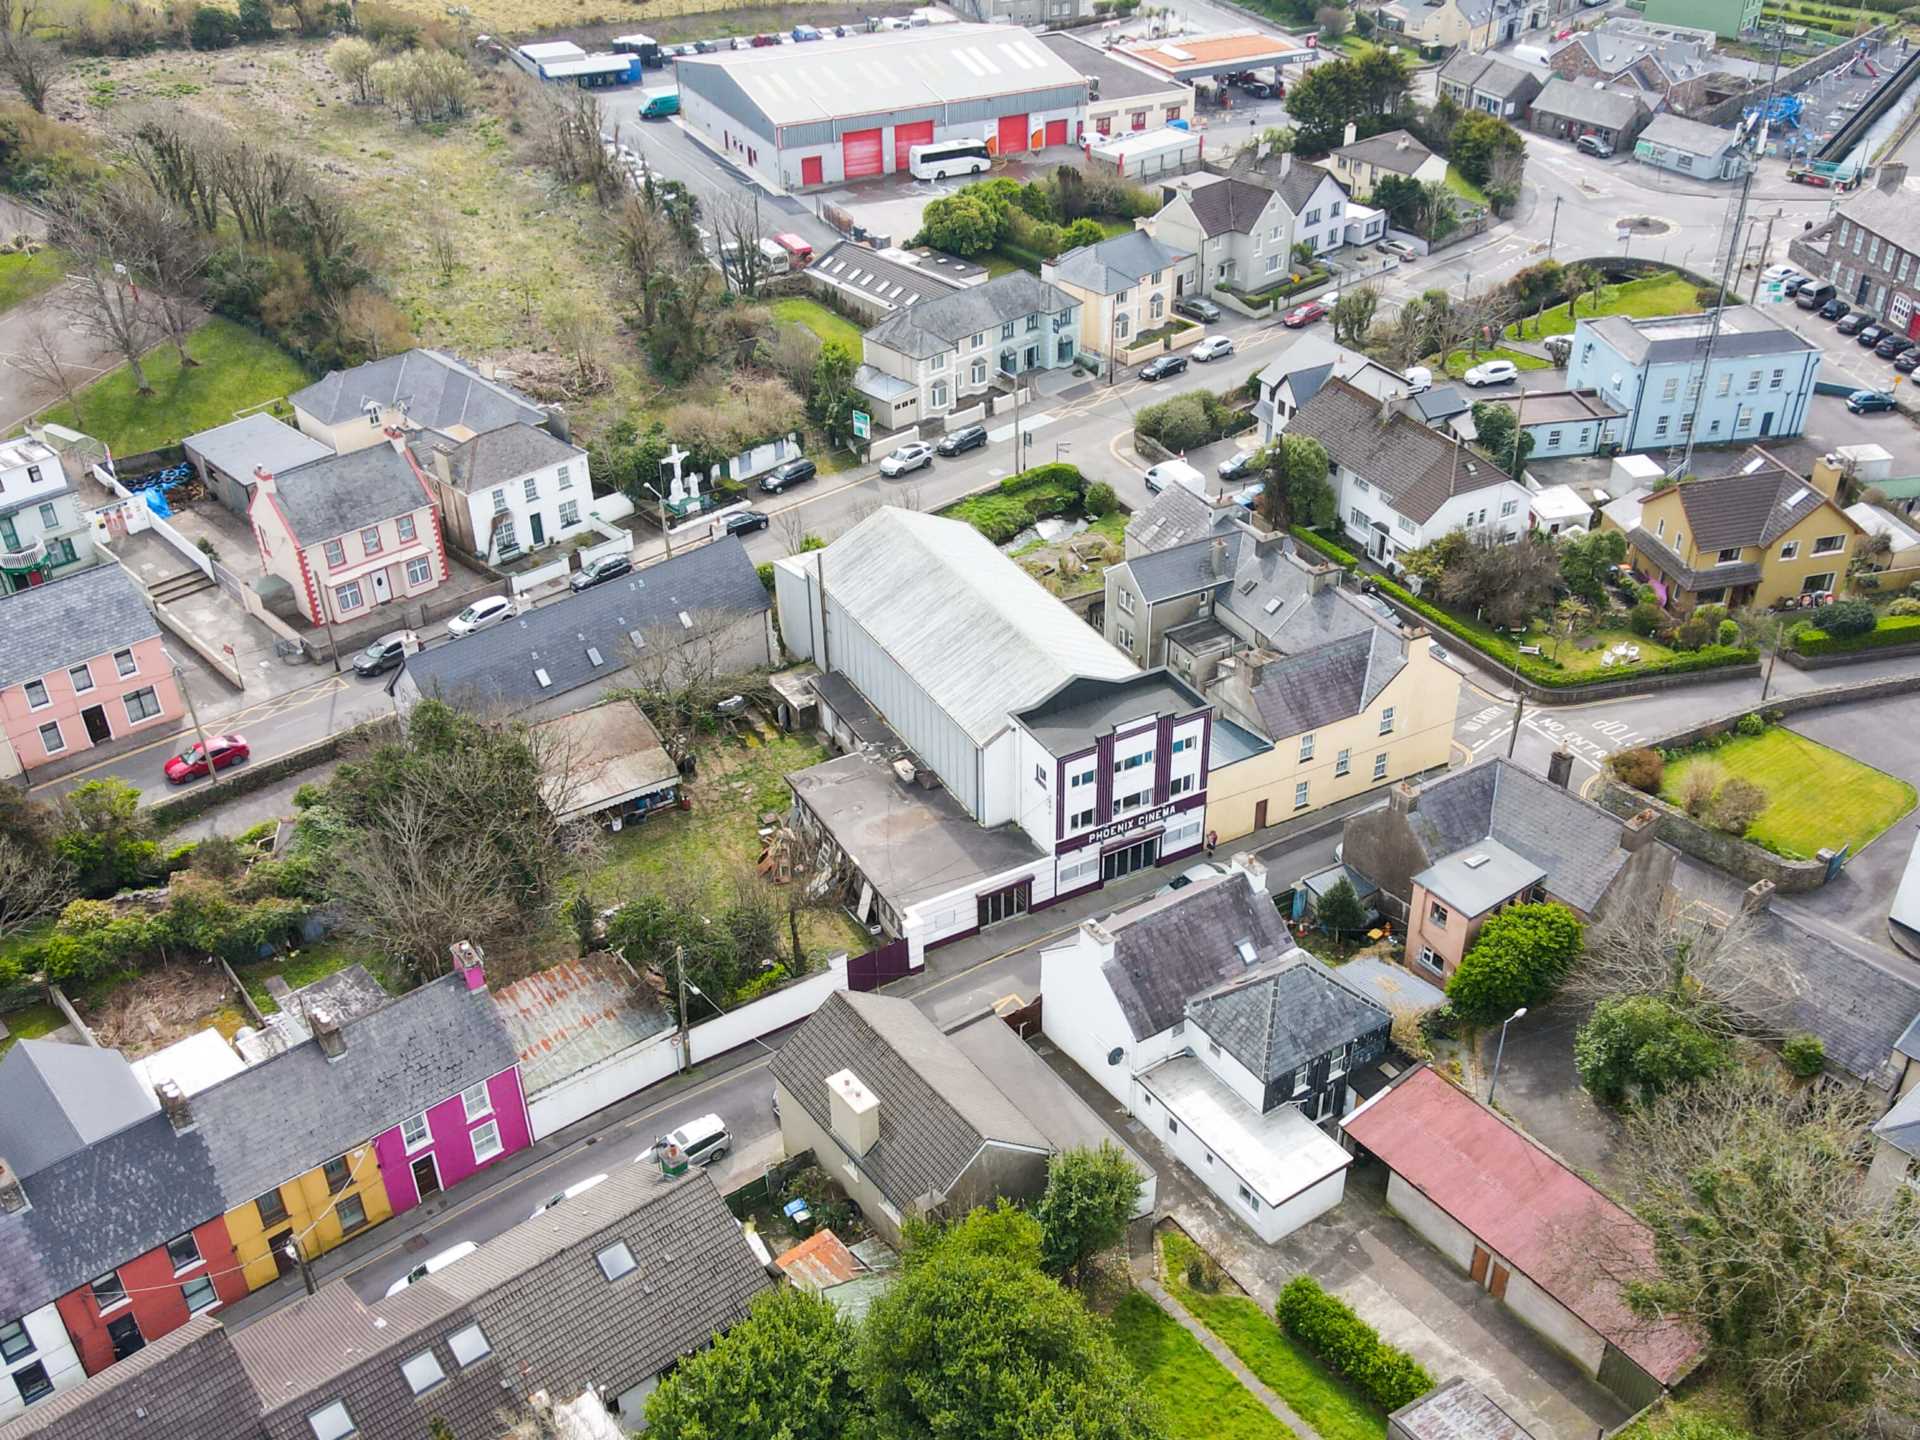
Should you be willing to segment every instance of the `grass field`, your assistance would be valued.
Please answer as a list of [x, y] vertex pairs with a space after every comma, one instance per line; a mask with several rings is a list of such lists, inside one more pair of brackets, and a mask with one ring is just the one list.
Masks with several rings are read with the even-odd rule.
[[31, 255], [16, 253], [0, 254], [0, 311], [7, 310], [47, 290], [60, 281], [65, 273], [66, 258], [62, 251], [44, 248]]
[[266, 988], [265, 982], [270, 976], [279, 975], [294, 989], [310, 984], [357, 962], [363, 964], [379, 983], [389, 990], [408, 988], [404, 980], [396, 982], [386, 974], [383, 958], [366, 948], [363, 942], [331, 938], [318, 944], [281, 954], [251, 964], [235, 967], [235, 972], [257, 1006], [268, 1015], [280, 1008]]
[[1809, 859], [1821, 848], [1862, 847], [1915, 807], [1916, 793], [1913, 786], [1782, 727], [1773, 726], [1757, 737], [1735, 737], [1717, 750], [1694, 753], [1667, 767], [1661, 795], [1676, 804], [1688, 773], [1701, 764], [1716, 765], [1729, 776], [1749, 779], [1765, 789], [1770, 801], [1745, 838], [1787, 858]]
[[862, 352], [862, 330], [849, 320], [815, 301], [801, 297], [786, 297], [774, 301], [770, 307], [776, 320], [803, 326], [822, 341], [837, 340], [844, 344], [858, 360]]
[[1169, 1292], [1229, 1347], [1247, 1368], [1283, 1399], [1324, 1440], [1383, 1440], [1386, 1430], [1385, 1414], [1354, 1393], [1293, 1341], [1258, 1303], [1244, 1296], [1198, 1292], [1183, 1282], [1189, 1262], [1203, 1253], [1186, 1235], [1171, 1231], [1161, 1236]]
[[224, 319], [212, 318], [191, 336], [187, 349], [199, 364], [183, 371], [172, 344], [155, 347], [142, 360], [152, 394], [137, 394], [130, 369], [123, 366], [82, 389], [79, 419], [65, 402], [46, 412], [45, 420], [83, 430], [102, 440], [118, 454], [134, 454], [174, 443], [188, 434], [233, 420], [236, 412], [288, 394], [305, 386], [311, 379], [295, 360], [272, 342]]
[[[1580, 318], [1614, 315], [1642, 318], [1696, 312], [1695, 285], [1677, 274], [1664, 274], [1606, 287], [1604, 298], [1596, 305], [1593, 296], [1582, 297], [1578, 303]], [[1506, 333], [1515, 338], [1536, 338], [1573, 333], [1576, 321], [1566, 305], [1557, 305], [1537, 318], [1531, 317], [1509, 326]]]
[[[1636, 635], [1629, 630], [1604, 630], [1591, 633], [1593, 646], [1581, 650], [1568, 640], [1556, 646], [1542, 622], [1536, 621], [1533, 631], [1527, 637], [1527, 643], [1540, 644], [1544, 658], [1556, 660], [1567, 672], [1581, 674], [1606, 672], [1630, 677], [1635, 669], [1673, 659], [1676, 652], [1654, 640]], [[1640, 659], [1637, 664], [1605, 666], [1602, 657], [1618, 643], [1639, 646]]]
[[41, 1038], [57, 1030], [67, 1023], [65, 1015], [50, 1003], [43, 1003], [8, 1012], [0, 1017], [6, 1026], [7, 1034], [0, 1041], [0, 1055], [4, 1054], [16, 1040]]
[[1489, 202], [1484, 192], [1454, 167], [1449, 164], [1445, 178], [1445, 184], [1456, 194], [1468, 201], [1483, 208], [1489, 208]]
[[1456, 379], [1463, 377], [1466, 371], [1487, 360], [1504, 359], [1513, 362], [1517, 369], [1527, 371], [1552, 368], [1546, 359], [1503, 347], [1483, 348], [1477, 359], [1464, 350], [1456, 351], [1449, 356], [1444, 366], [1445, 373]]
[[1218, 1360], [1149, 1297], [1135, 1290], [1124, 1299], [1111, 1315], [1115, 1338], [1140, 1375], [1144, 1389], [1156, 1398], [1165, 1414], [1171, 1440], [1289, 1440], [1295, 1433], [1264, 1408]]

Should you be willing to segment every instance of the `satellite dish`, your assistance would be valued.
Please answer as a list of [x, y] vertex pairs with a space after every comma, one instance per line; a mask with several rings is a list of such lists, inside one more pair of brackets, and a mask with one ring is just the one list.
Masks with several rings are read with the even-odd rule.
[[1120, 1047], [1115, 1047], [1108, 1052], [1107, 1063], [1111, 1066], [1118, 1066], [1124, 1058], [1124, 1049]]

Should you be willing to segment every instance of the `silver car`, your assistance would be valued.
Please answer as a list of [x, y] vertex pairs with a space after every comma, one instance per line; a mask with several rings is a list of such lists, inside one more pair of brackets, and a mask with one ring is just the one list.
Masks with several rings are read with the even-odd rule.
[[458, 638], [467, 636], [510, 619], [514, 613], [513, 601], [503, 596], [487, 596], [473, 603], [450, 619], [447, 626], [449, 635]]
[[932, 446], [923, 442], [912, 442], [898, 448], [882, 459], [879, 466], [881, 473], [888, 477], [897, 477], [932, 464], [935, 452]]

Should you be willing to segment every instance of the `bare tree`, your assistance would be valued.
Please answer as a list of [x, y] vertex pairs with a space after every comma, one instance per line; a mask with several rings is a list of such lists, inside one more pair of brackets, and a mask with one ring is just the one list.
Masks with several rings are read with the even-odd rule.
[[45, 113], [48, 94], [54, 82], [67, 64], [67, 58], [58, 46], [36, 33], [43, 22], [37, 0], [0, 0], [0, 73], [19, 90], [23, 100], [36, 112]]
[[603, 312], [569, 296], [547, 304], [545, 317], [556, 346], [570, 361], [577, 393], [586, 394], [604, 387], [608, 380], [606, 353], [610, 335]]
[[243, 239], [257, 243], [268, 241], [283, 209], [312, 188], [313, 173], [294, 154], [241, 139], [227, 145], [214, 166], [220, 193], [230, 210]]
[[80, 401], [81, 390], [91, 377], [80, 368], [70, 364], [44, 314], [31, 320], [22, 338], [21, 349], [11, 357], [13, 364], [31, 377], [59, 391], [74, 412], [74, 429], [85, 430], [85, 424]]
[[710, 195], [706, 206], [718, 250], [717, 258], [729, 287], [744, 296], [757, 297], [763, 284], [773, 276], [772, 264], [760, 247], [764, 237], [757, 195], [731, 191]]
[[31, 845], [12, 835], [0, 835], [0, 936], [10, 934], [58, 910], [72, 894], [72, 874], [70, 868], [44, 848]]
[[639, 703], [658, 732], [668, 753], [678, 759], [690, 754], [696, 735], [710, 720], [719, 701], [756, 686], [756, 678], [733, 672], [729, 667], [728, 641], [733, 620], [722, 611], [688, 611], [684, 622], [677, 620], [642, 631], [624, 651], [633, 683], [631, 697]]
[[205, 271], [213, 249], [210, 238], [192, 225], [182, 211], [157, 190], [135, 183], [122, 183], [103, 191], [102, 202], [112, 207], [123, 242], [122, 259], [135, 283], [146, 288], [151, 313], [174, 345], [183, 370], [199, 364], [186, 349], [186, 340], [205, 316], [202, 300]]
[[313, 36], [322, 33], [328, 25], [332, 6], [325, 0], [284, 0], [287, 9], [292, 13], [299, 33], [304, 36]]
[[50, 237], [72, 255], [76, 263], [72, 281], [62, 290], [61, 307], [76, 328], [99, 339], [126, 360], [138, 394], [152, 393], [140, 359], [164, 331], [150, 299], [142, 295], [123, 256], [139, 259], [135, 238], [126, 231], [119, 209], [111, 197], [112, 185], [93, 192], [61, 191], [47, 198]]
[[443, 284], [450, 283], [458, 265], [458, 251], [453, 223], [445, 211], [437, 211], [425, 217], [425, 240], [429, 259]]
[[787, 554], [798, 554], [807, 537], [807, 522], [801, 506], [790, 504], [777, 512], [774, 518], [774, 523]]
[[528, 79], [519, 90], [535, 157], [554, 171], [565, 183], [588, 186], [601, 204], [611, 204], [622, 196], [628, 185], [614, 146], [602, 134], [603, 121], [598, 102], [589, 92], [544, 86]]
[[1655, 996], [1675, 1004], [1702, 1027], [1720, 1035], [1777, 1035], [1789, 1028], [1791, 1005], [1805, 990], [1805, 980], [1788, 956], [1761, 945], [1759, 927], [1748, 913], [1725, 914], [1670, 889], [1662, 903], [1625, 905], [1609, 910], [1588, 932], [1586, 948], [1561, 987], [1561, 995], [1589, 1006], [1622, 996]]
[[180, 207], [202, 231], [216, 230], [221, 219], [222, 175], [226, 153], [233, 143], [233, 136], [217, 123], [193, 116], [171, 106], [153, 106], [136, 111], [129, 126], [120, 134], [119, 147], [129, 163], [144, 176], [153, 189]]
[[670, 272], [684, 261], [677, 239], [666, 219], [644, 193], [630, 192], [623, 199], [615, 221], [615, 231], [620, 251], [640, 300], [643, 329], [650, 330], [657, 314], [661, 294]]

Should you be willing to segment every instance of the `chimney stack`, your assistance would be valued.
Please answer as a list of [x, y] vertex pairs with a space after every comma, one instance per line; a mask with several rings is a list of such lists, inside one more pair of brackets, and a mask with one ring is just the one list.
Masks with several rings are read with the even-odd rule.
[[1569, 750], [1562, 748], [1552, 753], [1549, 759], [1547, 777], [1550, 782], [1564, 789], [1568, 788], [1572, 771], [1573, 755]]
[[1344, 126], [1343, 146], [1350, 146], [1356, 143], [1357, 135], [1357, 124], [1349, 120]]
[[1400, 815], [1409, 815], [1416, 807], [1416, 790], [1410, 783], [1403, 781], [1393, 787], [1389, 796], [1389, 808], [1392, 813]]
[[1883, 192], [1890, 193], [1899, 189], [1904, 184], [1910, 169], [1906, 163], [1888, 163], [1880, 166], [1876, 175], [1876, 187]]
[[0, 1214], [21, 1214], [30, 1208], [30, 1203], [18, 1177], [4, 1158], [0, 1156]]
[[312, 1032], [327, 1060], [331, 1062], [343, 1057], [347, 1048], [346, 1041], [336, 1014], [330, 1007], [318, 1006], [310, 1010], [308, 1018]]
[[470, 942], [464, 940], [455, 943], [450, 949], [454, 969], [462, 976], [468, 991], [481, 991], [485, 989], [484, 952]]
[[1232, 857], [1231, 865], [1234, 870], [1246, 875], [1252, 890], [1256, 894], [1267, 894], [1267, 866], [1253, 852], [1239, 852]]
[[155, 1088], [160, 1105], [176, 1134], [187, 1134], [195, 1128], [195, 1121], [185, 1092], [177, 1082], [171, 1079], [161, 1080]]
[[1743, 914], [1753, 914], [1770, 909], [1771, 900], [1776, 887], [1773, 881], [1761, 879], [1746, 889], [1742, 894], [1741, 909]]
[[1280, 159], [1279, 178], [1285, 179], [1290, 173], [1294, 157], [1290, 151], [1281, 155]]
[[1210, 546], [1210, 556], [1211, 572], [1216, 579], [1227, 579], [1226, 561], [1228, 540], [1222, 536], [1217, 536], [1212, 539]]
[[828, 1077], [825, 1082], [829, 1091], [832, 1132], [837, 1140], [855, 1157], [864, 1157], [878, 1141], [879, 1101], [850, 1070], [844, 1069]]
[[436, 443], [433, 448], [432, 457], [435, 472], [443, 483], [451, 487], [454, 483], [451, 473], [451, 454], [449, 448]]
[[1097, 921], [1092, 919], [1081, 922], [1081, 934], [1097, 953], [1099, 963], [1104, 964], [1114, 959], [1116, 952], [1116, 943], [1112, 933]]
[[1639, 850], [1654, 837], [1658, 819], [1657, 813], [1650, 806], [1626, 820], [1620, 839], [1620, 848], [1631, 853]]
[[255, 466], [253, 473], [254, 483], [257, 490], [270, 495], [277, 493], [277, 484], [275, 475], [261, 466]]

